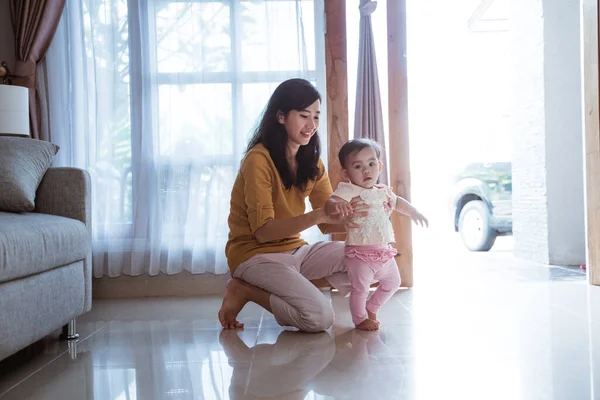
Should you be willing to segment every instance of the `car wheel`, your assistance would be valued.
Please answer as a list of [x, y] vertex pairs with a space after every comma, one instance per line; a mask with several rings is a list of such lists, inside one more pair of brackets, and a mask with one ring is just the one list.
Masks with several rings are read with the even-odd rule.
[[490, 213], [486, 205], [483, 201], [478, 200], [468, 202], [461, 211], [459, 219], [459, 231], [464, 245], [471, 251], [489, 251], [493, 246], [497, 236], [497, 232], [490, 228]]

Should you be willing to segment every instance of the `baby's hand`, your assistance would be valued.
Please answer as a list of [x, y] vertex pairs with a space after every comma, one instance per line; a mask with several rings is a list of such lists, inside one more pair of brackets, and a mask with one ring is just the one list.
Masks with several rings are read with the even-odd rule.
[[415, 210], [411, 215], [411, 217], [415, 224], [422, 227], [428, 227], [429, 225], [427, 218], [422, 214], [419, 212]]

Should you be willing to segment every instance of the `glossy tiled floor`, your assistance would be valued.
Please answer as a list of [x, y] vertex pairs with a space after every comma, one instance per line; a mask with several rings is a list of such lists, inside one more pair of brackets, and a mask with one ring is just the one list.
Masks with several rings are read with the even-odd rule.
[[600, 399], [600, 288], [587, 285], [584, 275], [577, 269], [550, 268], [514, 260], [507, 251], [487, 254], [469, 254], [462, 251], [442, 261], [438, 253], [425, 252], [415, 259], [416, 271], [415, 288], [399, 292], [381, 312], [382, 330], [376, 334], [353, 331], [345, 297], [327, 293], [336, 308], [337, 321], [330, 333], [310, 334], [286, 331], [277, 326], [272, 316], [253, 305], [246, 306], [242, 314], [246, 330], [221, 332], [215, 318], [220, 301], [217, 297], [168, 299], [95, 301], [93, 311], [77, 321], [82, 338], [74, 347], [50, 339], [0, 365], [0, 399], [316, 399], [569, 399]]

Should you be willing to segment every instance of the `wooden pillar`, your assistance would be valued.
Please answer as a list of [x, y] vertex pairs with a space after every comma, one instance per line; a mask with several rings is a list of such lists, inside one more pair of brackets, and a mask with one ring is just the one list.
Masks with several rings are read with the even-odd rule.
[[[347, 64], [346, 33], [346, 13], [345, 0], [325, 0], [326, 26], [325, 44], [326, 62], [327, 112], [328, 173], [334, 191], [341, 179], [340, 168], [338, 157], [339, 148], [349, 139], [348, 127], [349, 123], [348, 116], [348, 87]], [[345, 234], [333, 234], [333, 240], [345, 240]]]
[[600, 285], [600, 185], [598, 184], [600, 176], [600, 102], [599, 79], [600, 72], [599, 67], [599, 35], [598, 24], [600, 7], [597, 0], [582, 0], [582, 22], [583, 58], [583, 90], [584, 104], [583, 108], [584, 128], [584, 138], [586, 178], [586, 222], [587, 244], [587, 266], [589, 282], [594, 285]]
[[[390, 185], [398, 195], [410, 201], [411, 195], [409, 146], [408, 115], [407, 76], [406, 41], [406, 0], [387, 0], [388, 71], [389, 121], [389, 139]], [[399, 254], [397, 258], [403, 287], [413, 287], [412, 221], [408, 218], [394, 212], [392, 219], [396, 240], [396, 244]]]
[[325, 47], [326, 59], [327, 114], [328, 140], [328, 172], [334, 191], [341, 179], [340, 170], [341, 168], [338, 159], [339, 148], [349, 139], [348, 130], [348, 87], [347, 64], [346, 35], [346, 15], [345, 0], [325, 0], [326, 26]]

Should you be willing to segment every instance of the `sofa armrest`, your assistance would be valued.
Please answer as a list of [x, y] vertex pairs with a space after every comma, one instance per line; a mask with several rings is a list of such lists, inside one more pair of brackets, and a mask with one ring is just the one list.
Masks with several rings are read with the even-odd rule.
[[[84, 223], [88, 229], [90, 244], [91, 242], [91, 179], [88, 172], [81, 169], [66, 167], [49, 168], [41, 181], [36, 193], [34, 212], [55, 215], [75, 219]], [[92, 281], [92, 272], [91, 251], [89, 251], [87, 257], [83, 260], [85, 285], [84, 312], [91, 310], [92, 297], [91, 293]]]
[[43, 178], [38, 188], [36, 195], [34, 212], [55, 215], [75, 219], [82, 222], [91, 230], [91, 186], [89, 173], [85, 170], [74, 168], [49, 168]]

